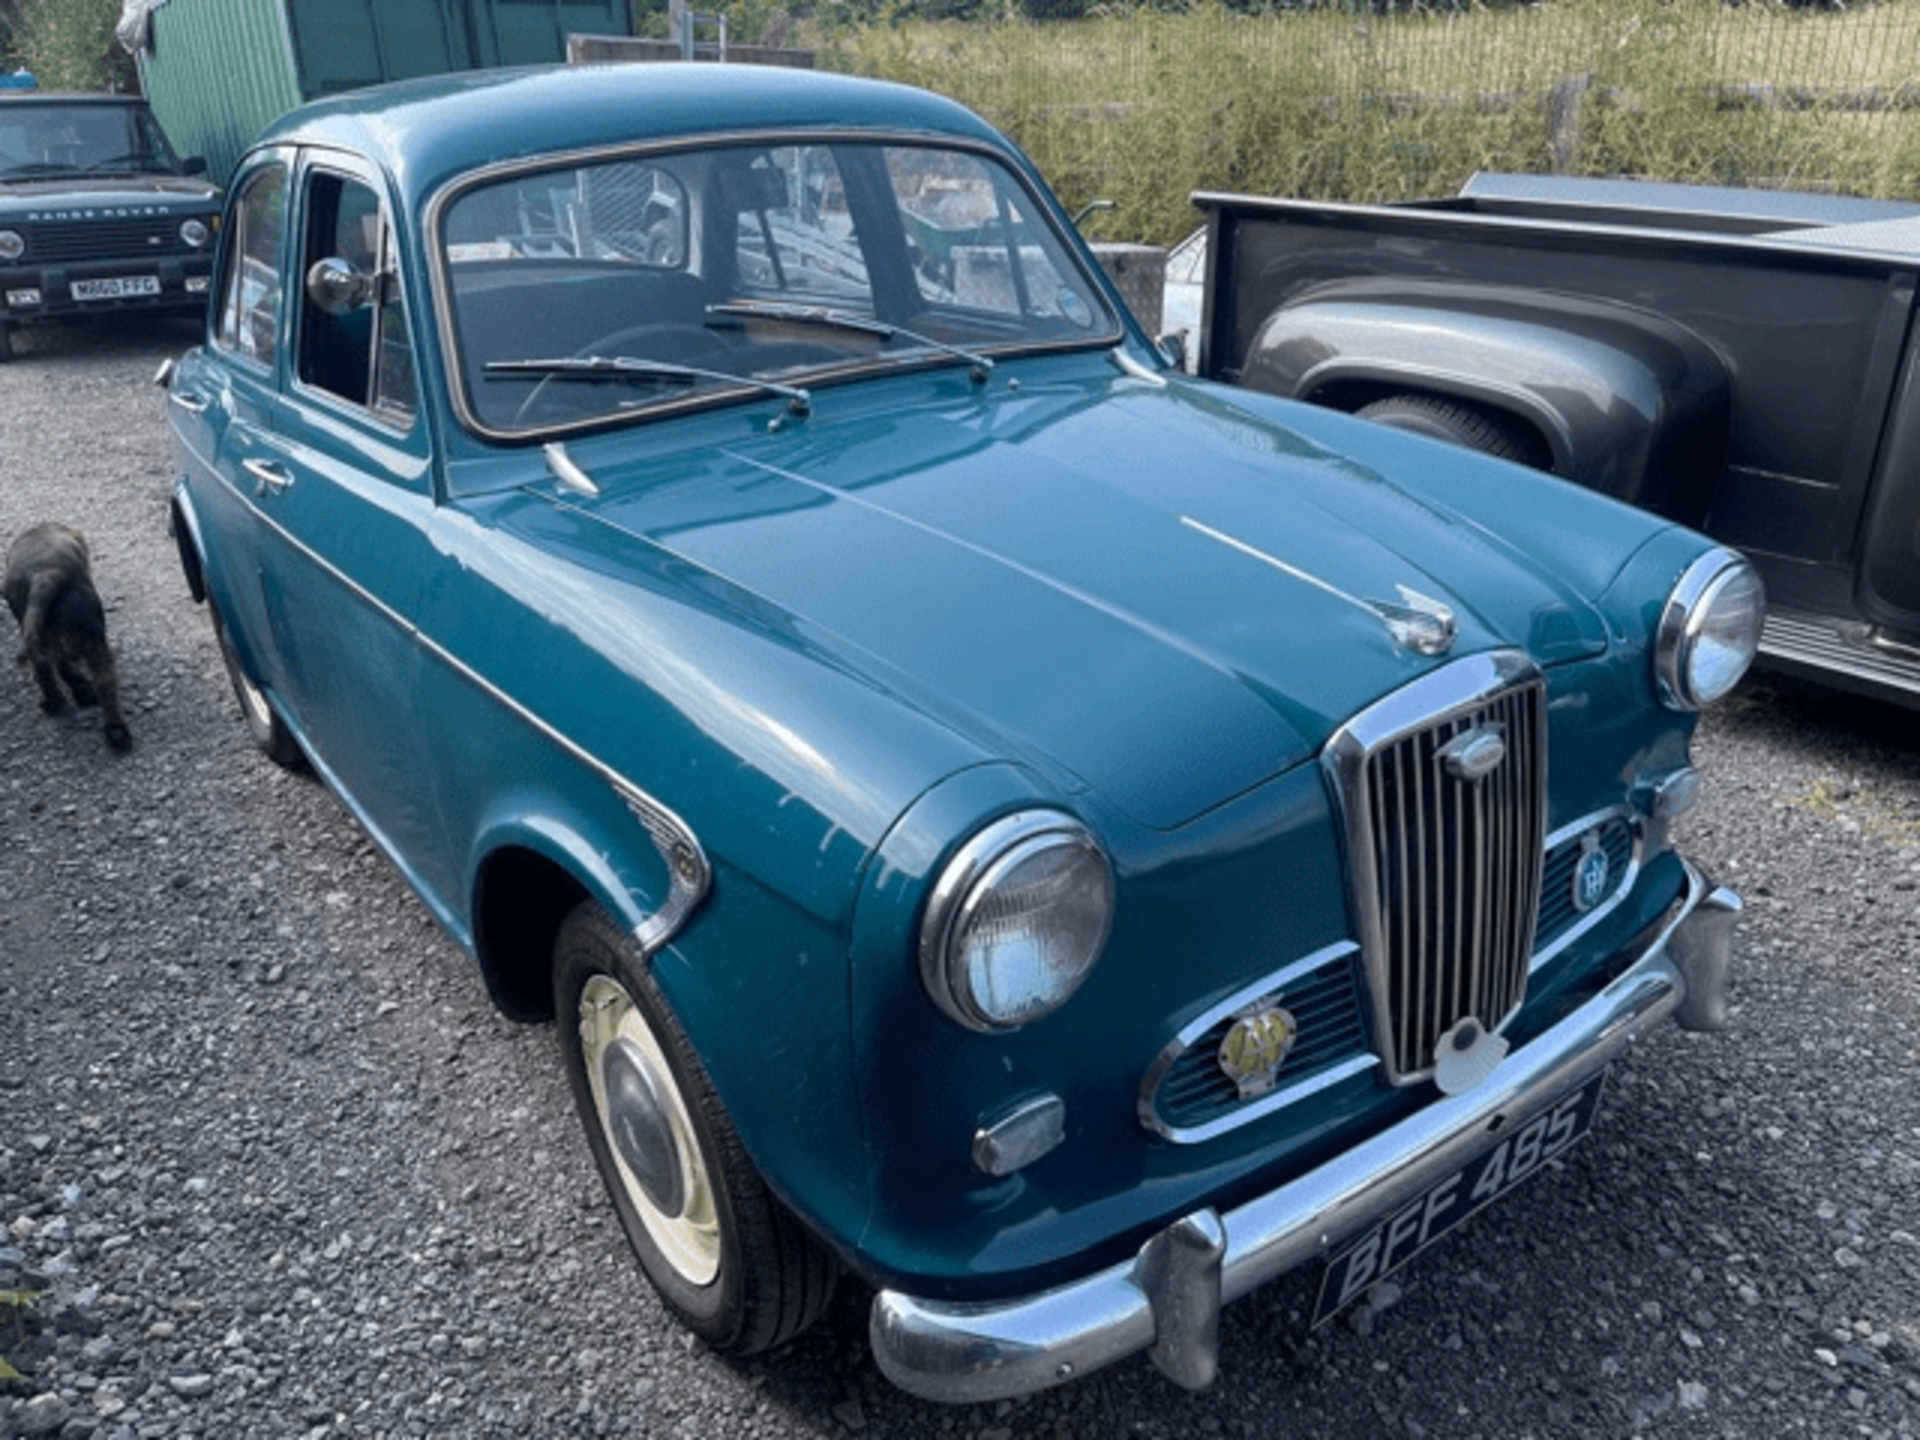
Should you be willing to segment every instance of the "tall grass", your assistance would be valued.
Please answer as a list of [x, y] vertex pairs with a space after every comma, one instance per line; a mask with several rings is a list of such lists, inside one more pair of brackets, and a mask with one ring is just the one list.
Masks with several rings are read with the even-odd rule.
[[1708, 183], [1818, 188], [1885, 196], [1920, 192], [1920, 0], [1887, 0], [1842, 11], [1791, 9], [1775, 0], [1552, 0], [1531, 7], [1372, 15], [1321, 9], [1250, 15], [1203, 3], [1179, 14], [1145, 8], [1063, 24], [1014, 19], [906, 23], [834, 30], [819, 37], [826, 65], [943, 90], [978, 110], [1031, 152], [1071, 209], [1098, 195], [1118, 201], [1100, 233], [1166, 242], [1192, 226], [1191, 190], [1223, 189], [1334, 200], [1384, 201], [1450, 192], [1478, 168], [1630, 176]]

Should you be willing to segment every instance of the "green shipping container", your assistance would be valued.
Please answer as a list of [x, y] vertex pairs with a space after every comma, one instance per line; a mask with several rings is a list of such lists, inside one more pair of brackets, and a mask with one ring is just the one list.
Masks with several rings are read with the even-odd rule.
[[206, 156], [212, 174], [223, 182], [258, 129], [306, 100], [382, 82], [464, 69], [562, 61], [569, 33], [631, 35], [630, 0], [163, 0], [148, 18], [147, 45], [137, 55], [143, 90], [179, 152]]

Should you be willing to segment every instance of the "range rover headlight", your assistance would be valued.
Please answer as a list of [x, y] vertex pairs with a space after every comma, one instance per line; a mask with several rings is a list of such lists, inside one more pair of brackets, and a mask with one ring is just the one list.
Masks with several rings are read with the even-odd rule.
[[180, 225], [179, 230], [182, 241], [191, 248], [198, 249], [205, 245], [210, 234], [207, 224], [199, 218], [189, 218]]
[[1103, 949], [1111, 927], [1115, 893], [1112, 870], [1102, 849], [1084, 827], [1068, 816], [1053, 811], [1025, 811], [991, 822], [960, 849], [938, 878], [923, 921], [919, 946], [922, 981], [932, 1000], [951, 1020], [976, 1031], [1011, 1030], [1047, 1015], [1066, 1002], [1087, 977]]
[[25, 239], [19, 232], [0, 228], [0, 260], [10, 261], [18, 259], [25, 251]]
[[1733, 552], [1718, 547], [1697, 559], [1683, 574], [1668, 599], [1658, 625], [1655, 648], [1656, 679], [1662, 701], [1674, 709], [1695, 710], [1717, 701], [1731, 691], [1747, 670], [1758, 649], [1765, 611], [1763, 585], [1753, 566]]

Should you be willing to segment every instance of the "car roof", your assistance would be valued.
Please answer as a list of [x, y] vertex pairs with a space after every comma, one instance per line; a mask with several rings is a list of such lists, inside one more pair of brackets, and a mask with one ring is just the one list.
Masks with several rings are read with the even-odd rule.
[[409, 198], [417, 202], [448, 179], [478, 167], [530, 156], [592, 149], [659, 138], [781, 130], [882, 130], [1001, 143], [996, 131], [959, 104], [911, 87], [811, 71], [762, 66], [678, 62], [535, 67], [464, 72], [405, 81], [330, 97], [292, 111], [263, 130], [255, 145], [295, 143], [338, 146], [367, 156], [397, 178]]

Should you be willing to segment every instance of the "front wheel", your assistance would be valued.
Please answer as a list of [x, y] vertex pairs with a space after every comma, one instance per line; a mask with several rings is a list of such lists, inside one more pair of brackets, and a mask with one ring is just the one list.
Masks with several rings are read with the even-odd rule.
[[812, 1323], [825, 1308], [837, 1277], [836, 1263], [774, 1198], [747, 1156], [690, 1042], [668, 1009], [638, 945], [600, 906], [586, 901], [564, 921], [555, 949], [554, 991], [560, 1043], [572, 1091], [595, 1161], [642, 1267], [671, 1313], [721, 1353], [746, 1355], [777, 1346]]
[[289, 728], [274, 709], [264, 693], [246, 673], [217, 605], [209, 598], [208, 610], [227, 674], [250, 735], [258, 748], [276, 764], [287, 769], [298, 770], [304, 765], [304, 755]]

